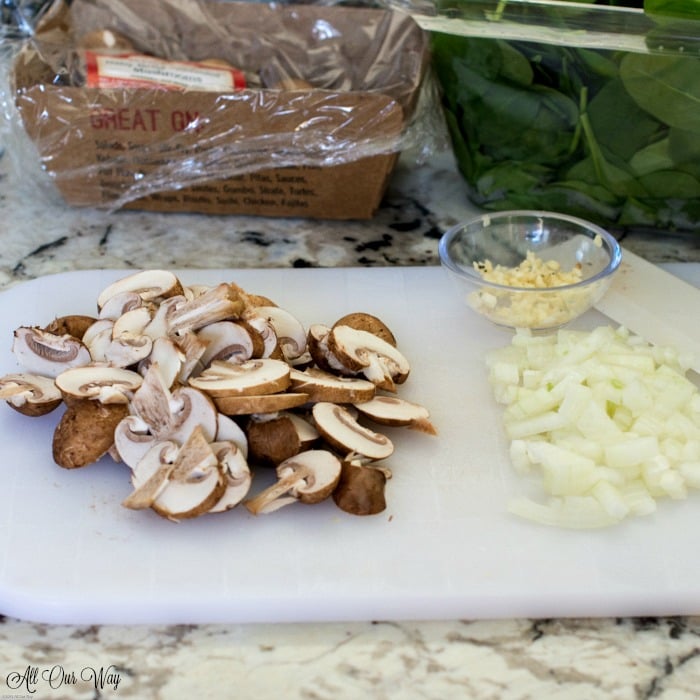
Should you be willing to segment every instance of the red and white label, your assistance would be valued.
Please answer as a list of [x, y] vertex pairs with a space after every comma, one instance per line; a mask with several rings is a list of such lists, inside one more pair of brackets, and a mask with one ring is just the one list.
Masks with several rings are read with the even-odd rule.
[[237, 69], [210, 65], [198, 62], [171, 61], [145, 55], [129, 53], [121, 54], [103, 54], [86, 50], [85, 55], [87, 69], [86, 86], [103, 88], [116, 87], [128, 87], [170, 90], [191, 90], [225, 92], [246, 88], [246, 81], [243, 72]]

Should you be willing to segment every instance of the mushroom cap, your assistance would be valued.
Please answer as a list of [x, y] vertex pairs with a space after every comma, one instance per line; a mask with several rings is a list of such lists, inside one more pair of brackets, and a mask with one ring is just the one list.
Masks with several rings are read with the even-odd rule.
[[16, 373], [6, 375], [0, 378], [0, 398], [4, 398], [11, 407], [24, 415], [31, 416], [38, 416], [47, 414], [59, 406], [62, 402], [62, 395], [52, 378], [26, 373]]
[[80, 340], [87, 329], [96, 319], [91, 316], [74, 314], [57, 317], [43, 328], [44, 331], [57, 335], [70, 335]]
[[252, 463], [259, 463], [276, 466], [284, 460], [297, 454], [301, 451], [302, 445], [297, 429], [292, 419], [285, 415], [277, 415], [274, 417], [261, 420], [254, 417], [249, 421], [246, 430], [249, 449], [249, 458]]
[[205, 392], [214, 397], [250, 396], [277, 393], [285, 390], [290, 385], [290, 367], [286, 362], [269, 358], [262, 358], [247, 361], [242, 363], [234, 363], [215, 361], [197, 377], [191, 377], [188, 384]]
[[383, 321], [374, 315], [364, 312], [353, 312], [342, 317], [335, 322], [334, 327], [344, 325], [359, 330], [363, 330], [374, 334], [396, 348], [397, 342], [393, 333]]
[[65, 370], [56, 377], [56, 384], [64, 397], [96, 399], [103, 403], [126, 403], [130, 395], [141, 386], [143, 379], [139, 373], [130, 370], [102, 365], [92, 364]]
[[385, 488], [387, 481], [386, 473], [382, 470], [366, 464], [352, 462], [347, 460], [342, 463], [340, 479], [332, 495], [333, 500], [341, 510], [354, 515], [373, 515], [386, 510]]
[[383, 459], [391, 455], [394, 450], [393, 442], [386, 436], [375, 432], [359, 424], [349, 411], [344, 407], [328, 402], [319, 402], [313, 406], [312, 413], [317, 429], [329, 444], [345, 454], [353, 452], [375, 460]]
[[69, 469], [83, 467], [95, 462], [107, 453], [114, 443], [115, 430], [120, 421], [128, 415], [128, 407], [124, 404], [103, 404], [98, 401], [86, 399], [69, 404], [54, 431], [52, 443], [52, 452], [54, 460], [59, 466]]
[[55, 377], [68, 368], [77, 367], [88, 364], [92, 359], [86, 346], [78, 339], [70, 335], [57, 335], [47, 332], [35, 327], [21, 327], [15, 330], [12, 350], [17, 360], [28, 373], [51, 377]]

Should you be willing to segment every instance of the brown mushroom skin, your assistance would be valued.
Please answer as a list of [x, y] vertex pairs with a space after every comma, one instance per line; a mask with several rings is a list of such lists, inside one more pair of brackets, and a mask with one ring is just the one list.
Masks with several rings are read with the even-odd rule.
[[92, 325], [96, 320], [94, 317], [83, 315], [67, 315], [58, 317], [49, 323], [43, 330], [58, 335], [70, 335], [81, 341], [84, 334], [88, 327]]
[[372, 333], [397, 348], [397, 342], [395, 336], [382, 320], [375, 316], [364, 312], [353, 312], [342, 317], [335, 322], [334, 326], [345, 325], [358, 330], [363, 330]]
[[103, 404], [95, 400], [84, 399], [72, 401], [67, 407], [53, 434], [52, 449], [53, 458], [56, 464], [67, 469], [80, 468], [95, 462], [108, 452], [114, 442], [114, 432], [118, 423], [129, 414], [129, 410], [127, 404]]
[[248, 441], [248, 461], [270, 466], [276, 466], [285, 460], [301, 452], [301, 442], [297, 431], [291, 419], [285, 416], [261, 421], [257, 420], [250, 420], [245, 430]]
[[24, 416], [31, 417], [38, 417], [46, 415], [54, 410], [64, 402], [61, 398], [54, 401], [43, 403], [34, 403], [27, 401], [20, 405], [16, 405], [9, 401], [6, 402], [8, 406]]
[[357, 515], [374, 515], [382, 512], [386, 509], [385, 488], [387, 479], [386, 474], [383, 470], [371, 466], [343, 461], [339, 481], [332, 495], [333, 500], [340, 509], [350, 514]]

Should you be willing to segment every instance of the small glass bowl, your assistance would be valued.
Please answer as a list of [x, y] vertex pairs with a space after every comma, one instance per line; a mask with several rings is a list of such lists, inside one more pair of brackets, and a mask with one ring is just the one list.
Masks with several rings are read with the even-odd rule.
[[[535, 331], [554, 330], [572, 321], [596, 304], [605, 294], [621, 261], [621, 249], [616, 239], [604, 229], [582, 219], [552, 212], [523, 210], [489, 213], [453, 227], [444, 234], [439, 243], [439, 254], [441, 262], [469, 307], [495, 324], [513, 329], [526, 328]], [[536, 272], [541, 264], [545, 272], [557, 266], [562, 274], [554, 273], [548, 281], [548, 275], [543, 275], [538, 284], [554, 283], [558, 286], [530, 286], [535, 282], [515, 272], [524, 265]], [[487, 281], [481, 269], [486, 265], [496, 268], [496, 281]], [[573, 281], [565, 274], [573, 272], [578, 277]], [[535, 265], [528, 265], [534, 259]]]

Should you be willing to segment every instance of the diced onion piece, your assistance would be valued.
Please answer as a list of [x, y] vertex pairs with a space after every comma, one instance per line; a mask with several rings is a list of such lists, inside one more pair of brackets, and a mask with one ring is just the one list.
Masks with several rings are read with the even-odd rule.
[[488, 353], [489, 378], [498, 401], [503, 404], [503, 424], [510, 441], [510, 459], [516, 473], [539, 475], [546, 500], [542, 504], [526, 498], [515, 498], [508, 508], [514, 514], [546, 525], [571, 528], [592, 528], [613, 525], [630, 516], [646, 516], [656, 511], [658, 498], [686, 499], [689, 489], [700, 489], [700, 391], [685, 374], [688, 366], [675, 349], [655, 347], [623, 328], [600, 327], [588, 332], [566, 329], [552, 335], [537, 336], [523, 330], [517, 331], [510, 345]]

